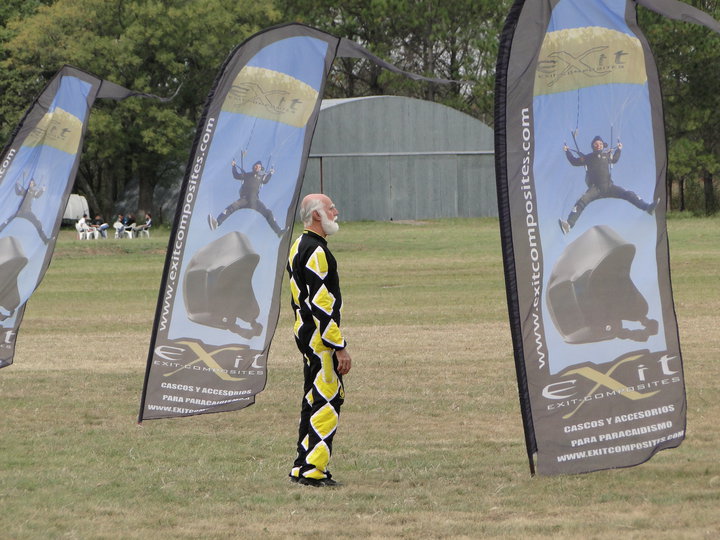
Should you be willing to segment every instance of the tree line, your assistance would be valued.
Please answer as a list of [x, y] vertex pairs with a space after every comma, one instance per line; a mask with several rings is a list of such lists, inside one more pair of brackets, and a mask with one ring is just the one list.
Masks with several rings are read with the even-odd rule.
[[[179, 0], [5, 0], [0, 9], [0, 136], [5, 142], [32, 100], [61, 66], [67, 63], [134, 90], [165, 96], [178, 92], [169, 104], [133, 98], [120, 103], [97, 101], [91, 116], [75, 189], [87, 197], [92, 210], [108, 217], [118, 211], [157, 212], [156, 191], [175, 183], [183, 174], [201, 110], [218, 70], [227, 55], [237, 45], [261, 29], [284, 22], [297, 21], [361, 43], [374, 53], [407, 71], [464, 82], [445, 86], [414, 82], [357, 59], [337, 59], [328, 79], [325, 97], [334, 98], [383, 94], [402, 95], [443, 103], [493, 126], [494, 73], [499, 37], [512, 0]], [[693, 24], [671, 21], [639, 7], [640, 23], [656, 56], [663, 92], [669, 155], [668, 183], [672, 191], [671, 208], [709, 214], [718, 211], [715, 177], [720, 173], [720, 102], [720, 36]], [[130, 184], [138, 186], [137, 209], [115, 208]], [[694, 6], [720, 19], [720, 0], [689, 0]]]

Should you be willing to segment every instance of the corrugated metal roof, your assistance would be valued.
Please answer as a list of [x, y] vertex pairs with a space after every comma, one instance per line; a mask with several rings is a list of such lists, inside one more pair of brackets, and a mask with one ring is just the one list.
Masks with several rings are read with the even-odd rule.
[[491, 128], [471, 116], [441, 104], [417, 99], [398, 96], [370, 96], [354, 98], [323, 100], [320, 114], [311, 149], [311, 155], [336, 154], [419, 153], [488, 152], [493, 151], [493, 133]]

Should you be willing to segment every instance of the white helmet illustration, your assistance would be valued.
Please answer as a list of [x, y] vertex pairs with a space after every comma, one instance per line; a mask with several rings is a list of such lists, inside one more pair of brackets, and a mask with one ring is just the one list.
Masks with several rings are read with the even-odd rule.
[[0, 239], [0, 322], [12, 316], [20, 304], [20, 299], [17, 282], [19, 274], [29, 261], [23, 251], [21, 243], [15, 237], [4, 237]]
[[[602, 225], [593, 227], [584, 233], [569, 245], [558, 259], [549, 278], [546, 297], [548, 309], [556, 328], [566, 342], [574, 344], [596, 342], [618, 338], [645, 341], [658, 332], [658, 322], [647, 318], [648, 304], [631, 279], [630, 271], [636, 250], [635, 246], [627, 242], [608, 226]], [[643, 328], [626, 328], [623, 321], [635, 321]]]
[[[235, 231], [227, 234], [200, 249], [191, 259], [186, 270], [183, 291], [186, 310], [189, 319], [199, 324], [229, 330], [246, 338], [250, 338], [260, 335], [263, 327], [257, 320], [260, 311], [252, 286], [252, 278], [260, 257], [253, 249], [247, 237], [239, 232]], [[238, 325], [238, 319], [245, 322], [250, 327]]]

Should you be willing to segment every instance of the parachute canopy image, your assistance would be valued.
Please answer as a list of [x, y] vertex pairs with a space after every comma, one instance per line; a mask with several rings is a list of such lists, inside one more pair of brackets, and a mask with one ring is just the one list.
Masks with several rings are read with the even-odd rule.
[[[587, 343], [619, 338], [643, 341], [657, 332], [658, 322], [647, 318], [648, 303], [630, 279], [630, 271], [636, 250], [635, 246], [625, 241], [609, 226], [595, 226], [585, 232], [568, 246], [556, 262], [548, 282], [547, 297], [548, 310], [557, 329], [567, 343]], [[632, 330], [623, 327], [623, 321], [637, 321], [644, 326], [643, 330]]]
[[[222, 329], [226, 329], [245, 337], [260, 335], [263, 327], [257, 321], [260, 311], [252, 286], [252, 278], [260, 257], [253, 249], [247, 237], [238, 231], [233, 231], [212, 242], [198, 251], [189, 262], [183, 288], [185, 304], [188, 318], [196, 323]], [[237, 318], [249, 324], [249, 328], [242, 327], [237, 322]]]
[[20, 304], [20, 298], [17, 283], [17, 278], [20, 272], [28, 263], [28, 259], [23, 252], [21, 244], [13, 237], [4, 237], [0, 239], [0, 272], [2, 288], [0, 291], [0, 320], [4, 320], [11, 316]]

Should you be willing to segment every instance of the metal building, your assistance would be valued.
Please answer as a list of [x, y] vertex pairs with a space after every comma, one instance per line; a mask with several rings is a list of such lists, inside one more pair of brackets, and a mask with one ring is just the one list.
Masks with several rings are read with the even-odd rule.
[[373, 220], [412, 220], [451, 217], [497, 216], [494, 164], [493, 131], [479, 120], [446, 106], [428, 101], [396, 96], [376, 96], [360, 98], [324, 100], [312, 144], [301, 195], [320, 191], [331, 197], [340, 210], [342, 221]]

